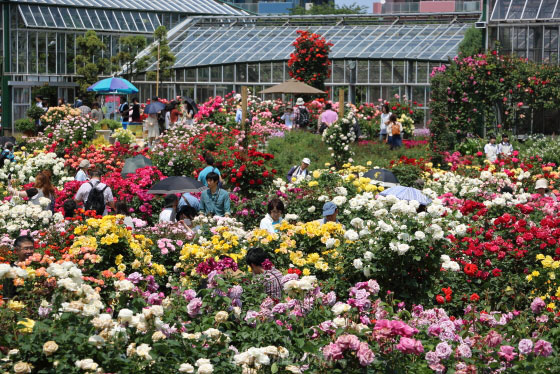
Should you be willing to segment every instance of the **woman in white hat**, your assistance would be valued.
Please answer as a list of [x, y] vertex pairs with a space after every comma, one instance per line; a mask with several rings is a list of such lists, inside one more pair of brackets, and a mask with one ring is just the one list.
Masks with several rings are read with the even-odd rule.
[[309, 172], [308, 167], [310, 164], [310, 159], [305, 157], [302, 161], [301, 165], [296, 165], [291, 168], [287, 175], [287, 182], [290, 183], [297, 180], [302, 179], [308, 176]]
[[309, 126], [310, 122], [310, 115], [308, 109], [305, 107], [303, 97], [302, 99], [301, 97], [297, 99], [295, 108], [294, 109], [294, 118], [295, 126], [293, 127], [306, 128]]
[[549, 192], [548, 185], [549, 185], [547, 180], [543, 178], [539, 179], [538, 179], [536, 183], [535, 188], [536, 193], [537, 193], [543, 197], [548, 197], [556, 199], [556, 196], [552, 193]]
[[79, 170], [76, 175], [75, 178], [76, 181], [86, 181], [90, 179], [88, 173], [88, 169], [90, 168], [90, 164], [89, 160], [85, 159], [80, 162], [79, 166]]

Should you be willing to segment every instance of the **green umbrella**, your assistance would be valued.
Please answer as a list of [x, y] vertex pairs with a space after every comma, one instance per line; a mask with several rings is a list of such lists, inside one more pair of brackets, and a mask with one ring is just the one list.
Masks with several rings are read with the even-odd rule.
[[152, 166], [152, 161], [148, 158], [142, 155], [138, 155], [131, 158], [126, 159], [121, 174], [123, 177], [127, 177], [128, 174], [134, 174], [138, 168], [142, 168], [148, 166]]

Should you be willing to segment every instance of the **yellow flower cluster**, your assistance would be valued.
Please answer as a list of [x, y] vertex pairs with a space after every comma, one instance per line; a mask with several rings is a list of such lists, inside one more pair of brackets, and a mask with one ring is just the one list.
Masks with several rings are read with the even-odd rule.
[[556, 309], [555, 299], [560, 298], [560, 284], [556, 281], [560, 274], [557, 275], [560, 269], [560, 261], [556, 261], [549, 255], [538, 254], [536, 257], [542, 267], [541, 271], [534, 270], [526, 276], [527, 281], [530, 282], [535, 283], [536, 288], [531, 292], [533, 295], [537, 295], [546, 302], [547, 300], [551, 301], [547, 304], [547, 308]]
[[385, 187], [371, 184], [371, 179], [366, 177], [358, 177], [354, 174], [350, 174], [346, 176], [346, 181], [352, 183], [357, 189], [358, 193], [365, 192], [372, 192], [374, 193], [383, 191]]

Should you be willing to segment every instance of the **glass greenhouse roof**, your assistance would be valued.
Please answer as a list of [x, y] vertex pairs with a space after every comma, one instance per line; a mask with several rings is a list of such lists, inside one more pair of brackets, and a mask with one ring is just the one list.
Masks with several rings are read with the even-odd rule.
[[[409, 59], [435, 61], [445, 61], [450, 57], [456, 56], [459, 45], [471, 24], [447, 24], [419, 24], [341, 25], [306, 27], [311, 31], [320, 34], [333, 44], [329, 58], [334, 59]], [[303, 28], [299, 26], [253, 27], [249, 26], [241, 27], [232, 26], [226, 27], [200, 27], [195, 25], [184, 29], [172, 40], [171, 46], [176, 58], [175, 68], [246, 62], [288, 60], [293, 48], [292, 44], [297, 36], [296, 31]]]
[[537, 20], [560, 19], [560, 0], [497, 0], [491, 15], [491, 21], [512, 20]]
[[133, 10], [163, 12], [201, 14], [224, 15], [244, 15], [248, 13], [214, 0], [155, 0], [151, 1], [143, 0], [16, 0], [15, 3], [23, 3], [41, 5], [45, 5], [66, 6], [76, 8], [81, 8], [85, 7], [90, 8], [105, 9]]

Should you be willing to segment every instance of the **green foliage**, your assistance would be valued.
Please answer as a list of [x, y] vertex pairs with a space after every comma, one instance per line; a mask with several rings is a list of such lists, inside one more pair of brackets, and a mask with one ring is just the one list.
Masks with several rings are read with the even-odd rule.
[[423, 171], [419, 167], [409, 164], [401, 163], [390, 169], [395, 175], [399, 181], [401, 185], [409, 187], [415, 187], [416, 183], [415, 182], [421, 178]]
[[36, 131], [36, 127], [35, 123], [32, 119], [28, 118], [25, 118], [15, 121], [15, 127], [18, 131], [25, 132], [31, 131], [35, 132]]
[[122, 124], [118, 121], [110, 119], [104, 119], [98, 122], [98, 127], [101, 128], [106, 127], [111, 130], [118, 130], [116, 129], [122, 128]]
[[367, 7], [358, 5], [354, 3], [350, 5], [346, 5], [340, 6], [336, 4], [332, 1], [327, 4], [312, 5], [311, 9], [307, 10], [303, 7], [298, 6], [291, 9], [291, 15], [321, 15], [344, 14], [363, 14], [367, 12]]
[[114, 64], [113, 69], [115, 71], [123, 71], [123, 75], [129, 80], [134, 80], [137, 72], [146, 68], [149, 57], [147, 56], [137, 58], [139, 53], [147, 47], [147, 39], [143, 36], [139, 35], [125, 36], [119, 39], [119, 52], [111, 58], [111, 62]]
[[[172, 68], [175, 62], [175, 56], [171, 51], [167, 37], [167, 29], [163, 26], [159, 26], [154, 32], [154, 38], [155, 44], [152, 48], [150, 54], [151, 58], [157, 62], [159, 57], [159, 78], [160, 84], [163, 80], [172, 78], [173, 71]], [[151, 71], [147, 73], [147, 79], [155, 80], [157, 76], [156, 71]], [[157, 51], [159, 46], [159, 52]]]
[[483, 35], [481, 29], [475, 28], [473, 25], [465, 34], [463, 41], [459, 44], [459, 53], [464, 57], [468, 56], [472, 56], [482, 52], [484, 48], [483, 43]]
[[77, 78], [76, 78], [80, 91], [85, 94], [87, 92], [87, 88], [98, 81], [98, 77], [104, 72], [109, 70], [110, 64], [109, 59], [101, 57], [102, 51], [106, 50], [106, 46], [103, 42], [93, 30], [89, 30], [83, 35], [76, 37], [76, 58], [75, 56]]
[[41, 116], [45, 114], [45, 110], [41, 108], [34, 104], [27, 110], [26, 115], [33, 120], [37, 121], [38, 120], [42, 117]]

